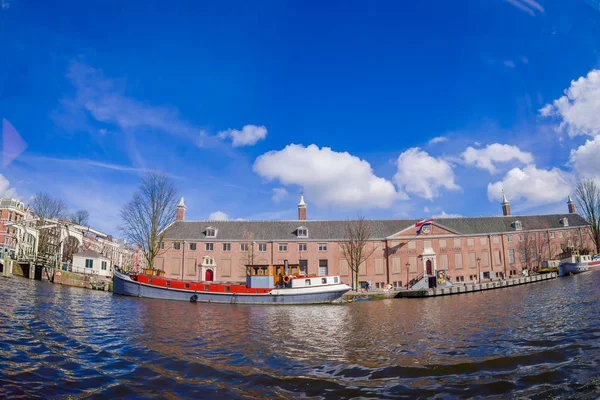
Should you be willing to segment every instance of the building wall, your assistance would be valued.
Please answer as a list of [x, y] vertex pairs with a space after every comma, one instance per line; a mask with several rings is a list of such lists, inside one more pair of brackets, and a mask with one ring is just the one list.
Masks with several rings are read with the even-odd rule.
[[[73, 258], [72, 272], [75, 272], [87, 274], [93, 274], [103, 276], [112, 276], [112, 271], [111, 267], [110, 260], [103, 258], [82, 257], [80, 256], [74, 255]], [[86, 260], [93, 260], [93, 268], [86, 268]], [[102, 262], [106, 262], [106, 269], [102, 270]]]
[[[359, 275], [361, 281], [370, 281], [373, 288], [383, 287], [389, 283], [395, 286], [403, 286], [409, 281], [422, 275], [426, 267], [425, 261], [421, 256], [427, 246], [434, 250], [437, 270], [445, 269], [452, 281], [475, 281], [479, 275], [483, 279], [520, 275], [524, 269], [541, 268], [542, 261], [554, 259], [561, 251], [561, 245], [566, 245], [570, 239], [572, 246], [593, 248], [589, 230], [582, 228], [566, 228], [546, 231], [520, 231], [490, 235], [460, 236], [443, 232], [444, 234], [415, 236], [413, 231], [389, 239], [368, 242], [367, 252], [373, 252], [366, 262]], [[327, 260], [328, 274], [339, 274], [346, 283], [351, 283], [351, 274], [340, 248], [340, 242], [330, 241], [301, 240], [282, 242], [255, 242], [253, 257], [251, 251], [241, 252], [241, 241], [206, 241], [179, 242], [181, 247], [177, 251], [172, 241], [164, 241], [164, 247], [155, 258], [155, 268], [165, 270], [165, 276], [176, 279], [201, 280], [200, 271], [203, 256], [211, 256], [216, 264], [214, 281], [245, 281], [245, 264], [282, 264], [286, 260], [291, 263], [298, 263], [302, 260], [307, 260], [309, 274], [318, 274], [320, 260]], [[279, 243], [287, 243], [287, 251], [279, 251]], [[223, 251], [224, 242], [230, 245], [231, 251]], [[259, 243], [266, 244], [266, 251], [259, 251]], [[299, 251], [299, 243], [306, 244], [306, 251]], [[319, 243], [326, 244], [326, 250], [319, 250]], [[206, 248], [207, 243], [212, 244], [212, 250]], [[190, 244], [196, 244], [196, 250], [191, 249]]]

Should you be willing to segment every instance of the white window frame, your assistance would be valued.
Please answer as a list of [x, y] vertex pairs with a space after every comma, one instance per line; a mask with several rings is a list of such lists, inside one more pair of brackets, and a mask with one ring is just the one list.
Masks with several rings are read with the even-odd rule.
[[240, 243], [240, 252], [249, 252], [250, 244], [251, 243]]
[[180, 242], [176, 241], [178, 242], [173, 242], [173, 249], [176, 250], [180, 250], [181, 248], [181, 242]]
[[231, 250], [231, 243], [223, 243], [222, 246], [223, 252], [230, 252]]
[[288, 252], [288, 243], [278, 243], [278, 251], [281, 252]]
[[208, 227], [205, 232], [205, 236], [208, 238], [216, 238], [217, 236], [217, 229], [212, 227]]
[[554, 232], [550, 232], [550, 239], [555, 239], [555, 233]]
[[318, 251], [326, 251], [328, 250], [328, 246], [327, 243], [318, 243]]
[[308, 248], [307, 243], [298, 243], [298, 251], [301, 252], [306, 252]]
[[[197, 243], [189, 243], [189, 250], [192, 251], [196, 251], [197, 249]], [[192, 247], [193, 245], [193, 249]]]
[[267, 252], [267, 243], [258, 243], [258, 252]]
[[511, 235], [507, 235], [507, 242], [512, 243], [513, 241], [513, 236]]
[[297, 238], [308, 238], [308, 229], [305, 227], [300, 227], [296, 229]]
[[214, 251], [214, 243], [210, 242], [209, 243], [205, 243], [205, 251]]

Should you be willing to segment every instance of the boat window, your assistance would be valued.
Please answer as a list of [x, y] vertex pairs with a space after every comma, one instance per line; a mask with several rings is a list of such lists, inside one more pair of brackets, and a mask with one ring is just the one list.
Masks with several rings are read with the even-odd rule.
[[322, 284], [326, 284], [327, 282], [327, 278], [322, 278], [321, 281]]
[[208, 290], [206, 291], [210, 290], [210, 286], [209, 285], [205, 285], [204, 288], [204, 290]]
[[230, 292], [230, 286], [225, 286], [225, 292]]
[[307, 286], [311, 285], [311, 280], [309, 279], [305, 279], [305, 285]]
[[152, 278], [149, 278], [148, 281], [148, 283], [152, 283]]
[[171, 284], [170, 280], [169, 282], [168, 280], [166, 283], [166, 286], [170, 286]]
[[338, 277], [334, 277], [334, 283], [338, 283]]
[[186, 283], [185, 286], [186, 289], [189, 289], [190, 286], [189, 283]]

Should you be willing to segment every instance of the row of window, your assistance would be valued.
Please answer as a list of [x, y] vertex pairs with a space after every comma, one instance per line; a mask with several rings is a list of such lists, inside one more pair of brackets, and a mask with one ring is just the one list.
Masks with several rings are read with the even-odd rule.
[[[86, 259], [85, 262], [85, 268], [93, 268], [93, 259]], [[101, 261], [101, 269], [103, 270], [107, 270], [107, 262], [105, 261]]]
[[[278, 252], [288, 252], [288, 243], [278, 243]], [[306, 252], [308, 249], [308, 243], [298, 243], [298, 252]], [[240, 243], [240, 252], [248, 252], [250, 248], [250, 243]], [[258, 243], [258, 252], [267, 252], [267, 243]], [[222, 250], [225, 252], [231, 252], [231, 243], [222, 243]], [[318, 251], [327, 251], [328, 247], [327, 243], [318, 243]], [[214, 251], [214, 243], [205, 243], [205, 251]], [[173, 242], [173, 250], [181, 250], [181, 242]], [[197, 250], [197, 243], [189, 243], [189, 250], [193, 251]], [[165, 248], [164, 242], [160, 242], [160, 250]]]
[[[296, 236], [299, 238], [307, 238], [308, 236], [308, 229], [304, 227], [301, 227], [296, 229]], [[214, 228], [210, 227], [205, 230], [205, 236], [208, 238], [216, 238], [217, 236], [218, 230]]]

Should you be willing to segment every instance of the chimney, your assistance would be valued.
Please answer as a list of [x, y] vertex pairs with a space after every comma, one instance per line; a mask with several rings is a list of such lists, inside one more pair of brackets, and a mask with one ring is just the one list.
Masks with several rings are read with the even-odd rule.
[[568, 203], [567, 201], [568, 209], [569, 213], [574, 214], [576, 213], [576, 211], [574, 203], [570, 195], [568, 197]]
[[509, 216], [511, 215], [510, 204], [507, 199], [503, 191], [503, 202], [501, 203], [504, 217], [505, 216]]
[[177, 207], [177, 210], [176, 221], [184, 221], [185, 219], [186, 207], [184, 203], [184, 199], [182, 196], [181, 199]]
[[307, 206], [305, 202], [304, 201], [303, 195], [302, 195], [299, 203], [298, 204], [298, 220], [306, 220], [306, 208]]

